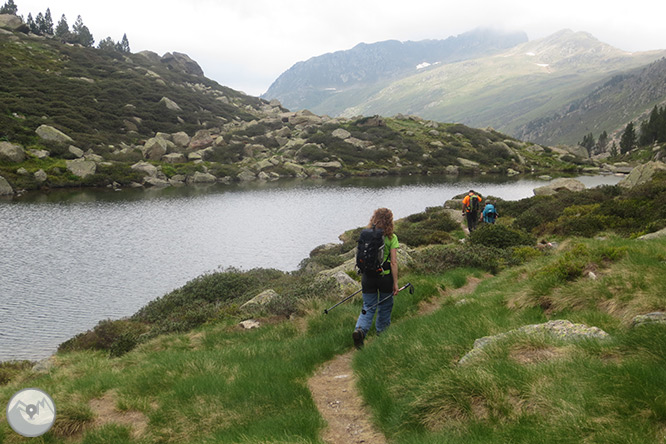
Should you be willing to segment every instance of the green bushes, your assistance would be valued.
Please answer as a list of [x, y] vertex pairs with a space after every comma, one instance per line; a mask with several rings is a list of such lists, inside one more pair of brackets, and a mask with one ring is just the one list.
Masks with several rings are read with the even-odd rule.
[[518, 246], [532, 246], [536, 243], [536, 239], [528, 233], [522, 230], [518, 230], [498, 224], [482, 224], [478, 229], [470, 233], [468, 240], [473, 245], [487, 246], [501, 249]]
[[434, 273], [440, 273], [457, 268], [476, 268], [485, 270], [491, 273], [496, 273], [511, 261], [511, 251], [477, 245], [434, 245], [424, 249], [416, 251], [413, 255], [415, 271], [425, 274]]
[[446, 243], [451, 242], [453, 238], [450, 233], [460, 229], [459, 223], [453, 220], [445, 208], [437, 207], [427, 208], [425, 212], [413, 214], [403, 220], [396, 222], [395, 231], [401, 243], [414, 247], [425, 245]]

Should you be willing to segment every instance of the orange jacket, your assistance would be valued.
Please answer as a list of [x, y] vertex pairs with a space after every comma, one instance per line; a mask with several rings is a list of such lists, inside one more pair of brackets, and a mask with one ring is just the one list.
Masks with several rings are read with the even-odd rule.
[[[464, 197], [462, 202], [463, 204], [463, 212], [469, 213], [470, 211], [470, 196], [469, 194]], [[479, 196], [480, 195], [474, 194], [478, 199], [479, 203], [479, 208], [483, 199]]]

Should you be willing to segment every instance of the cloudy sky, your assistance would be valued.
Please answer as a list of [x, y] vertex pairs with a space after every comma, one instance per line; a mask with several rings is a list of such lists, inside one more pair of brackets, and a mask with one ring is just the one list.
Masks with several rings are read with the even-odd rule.
[[325, 53], [348, 49], [361, 42], [370, 43], [391, 39], [402, 40], [442, 39], [481, 27], [525, 31], [530, 40], [541, 38], [565, 28], [589, 32], [602, 41], [627, 51], [666, 49], [665, 4], [651, 0], [618, 1], [576, 0], [459, 0], [455, 2], [436, 0], [131, 0], [92, 1], [88, 0], [14, 0], [19, 14], [26, 18], [29, 12], [34, 16], [50, 7], [55, 25], [64, 13], [71, 28], [79, 14], [97, 42], [109, 36], [117, 42], [127, 33], [132, 52], [150, 50], [162, 55], [167, 52], [184, 52], [200, 64], [206, 76], [223, 85], [254, 95], [262, 95], [279, 75], [296, 63]]

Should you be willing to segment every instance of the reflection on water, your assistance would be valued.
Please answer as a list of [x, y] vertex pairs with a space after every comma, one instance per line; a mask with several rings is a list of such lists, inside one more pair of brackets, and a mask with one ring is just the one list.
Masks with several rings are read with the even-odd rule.
[[[259, 267], [294, 270], [316, 245], [338, 241], [337, 236], [346, 230], [366, 224], [374, 208], [391, 207], [397, 219], [421, 211], [427, 207], [441, 205], [447, 200], [472, 188], [483, 194], [513, 200], [531, 196], [533, 188], [545, 184], [539, 181], [487, 177], [470, 179], [413, 176], [396, 178], [350, 179], [342, 181], [286, 181], [228, 186], [186, 187], [146, 190], [66, 190], [29, 194], [19, 199], [0, 201], [0, 360], [42, 358], [52, 353], [58, 344], [104, 319], [128, 316], [147, 303], [203, 273], [232, 266], [244, 269]], [[606, 183], [617, 183], [619, 177], [580, 177], [588, 187]]]

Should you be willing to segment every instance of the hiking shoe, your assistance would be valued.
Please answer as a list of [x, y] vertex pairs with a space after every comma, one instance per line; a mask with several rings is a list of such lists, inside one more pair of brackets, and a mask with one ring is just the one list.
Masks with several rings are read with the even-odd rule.
[[365, 334], [361, 328], [357, 328], [353, 333], [352, 335], [354, 343], [354, 346], [358, 349], [362, 348], [363, 346]]

